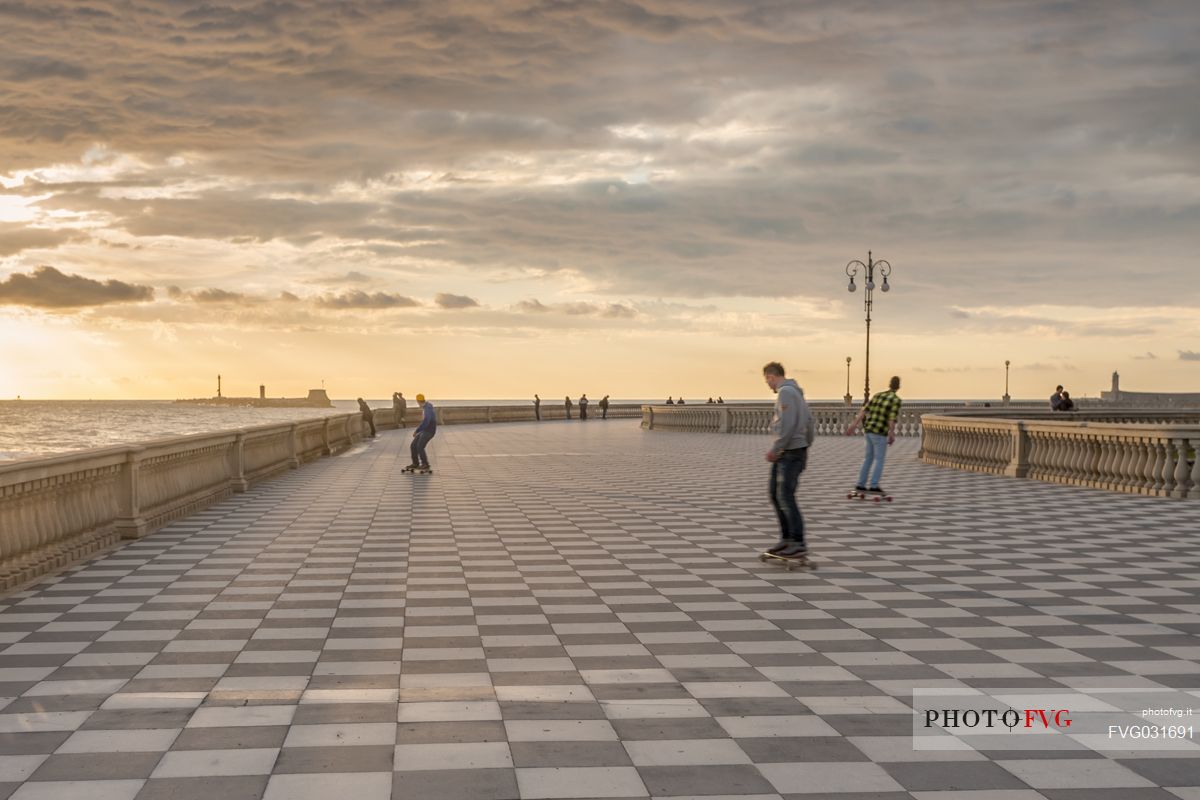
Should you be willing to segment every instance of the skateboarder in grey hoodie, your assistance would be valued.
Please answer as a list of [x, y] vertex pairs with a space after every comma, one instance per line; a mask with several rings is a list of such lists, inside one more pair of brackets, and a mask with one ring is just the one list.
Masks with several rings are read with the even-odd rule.
[[803, 519], [795, 497], [798, 481], [807, 463], [809, 446], [815, 438], [815, 425], [801, 389], [794, 380], [785, 378], [785, 369], [779, 362], [771, 362], [763, 367], [764, 380], [777, 395], [771, 430], [777, 434], [777, 438], [766, 455], [766, 460], [771, 463], [770, 497], [780, 523], [781, 535], [779, 543], [766, 552], [785, 557], [799, 557], [807, 554]]

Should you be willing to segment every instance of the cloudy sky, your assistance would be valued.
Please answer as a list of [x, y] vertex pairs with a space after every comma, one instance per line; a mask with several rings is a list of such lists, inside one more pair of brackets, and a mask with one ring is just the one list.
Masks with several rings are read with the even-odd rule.
[[228, 394], [300, 394], [324, 380], [333, 397], [387, 396], [394, 388], [444, 397], [607, 395], [763, 396], [760, 364], [780, 358], [815, 398], [841, 396], [851, 355], [853, 393], [862, 392], [863, 295], [846, 293], [845, 263], [873, 252], [893, 264], [892, 292], [877, 295], [872, 355], [874, 387], [899, 372], [910, 397], [993, 397], [1003, 392], [1004, 359], [1013, 361], [1012, 394], [1041, 397], [1057, 382], [1094, 395], [1119, 368], [1125, 389], [1200, 391], [1200, 5], [1190, 0], [856, 2], [852, 0], [416, 0], [273, 0], [0, 0], [0, 397], [169, 397], [210, 395], [220, 372]]

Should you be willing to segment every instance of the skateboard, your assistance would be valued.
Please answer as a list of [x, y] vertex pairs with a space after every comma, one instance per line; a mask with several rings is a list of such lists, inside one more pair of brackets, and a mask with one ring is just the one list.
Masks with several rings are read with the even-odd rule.
[[414, 467], [410, 465], [402, 468], [402, 473], [423, 474], [430, 474], [434, 471], [429, 467]]
[[881, 494], [865, 491], [851, 490], [847, 495], [847, 499], [860, 499], [858, 500], [872, 499], [876, 502], [880, 502], [885, 500], [892, 503], [893, 497], [889, 494]]
[[807, 555], [799, 556], [781, 556], [766, 552], [762, 552], [759, 557], [761, 562], [775, 561], [782, 562], [786, 571], [791, 571], [798, 568], [816, 570], [818, 565]]

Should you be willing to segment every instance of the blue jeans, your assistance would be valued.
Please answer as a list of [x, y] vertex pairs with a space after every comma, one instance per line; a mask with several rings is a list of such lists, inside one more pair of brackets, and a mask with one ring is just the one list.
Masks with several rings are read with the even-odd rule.
[[801, 545], [805, 544], [803, 519], [795, 497], [798, 482], [800, 475], [806, 467], [808, 447], [785, 451], [772, 465], [770, 489], [771, 500], [779, 520], [781, 531], [781, 538]]
[[[860, 471], [857, 485], [872, 488], [878, 488], [886, 457], [888, 445], [886, 435], [870, 433], [865, 433], [866, 449], [864, 461]], [[874, 461], [874, 469], [871, 475], [871, 482], [867, 484], [868, 473], [871, 469]]]
[[412, 464], [428, 467], [429, 463], [425, 448], [436, 432], [424, 431], [414, 436], [410, 447], [412, 459]]

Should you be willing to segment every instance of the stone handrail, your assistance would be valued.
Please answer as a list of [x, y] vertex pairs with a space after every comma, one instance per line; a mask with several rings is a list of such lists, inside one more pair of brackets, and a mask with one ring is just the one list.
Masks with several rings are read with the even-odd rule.
[[57, 456], [28, 458], [0, 464], [0, 588], [10, 588], [116, 543], [120, 538], [138, 538], [170, 522], [308, 461], [346, 449], [362, 438], [360, 414], [343, 414], [324, 418], [158, 440], [133, 445], [86, 450]]
[[1023, 419], [1003, 418], [981, 414], [925, 415], [920, 456], [927, 463], [962, 469], [1160, 497], [1200, 499], [1200, 460], [1195, 456], [1200, 445], [1200, 413], [1153, 410], [1112, 410], [1063, 414], [1039, 413]]
[[[647, 430], [763, 434], [769, 433], [774, 404], [705, 404], [690, 405], [646, 405], [641, 407], [642, 427]], [[842, 435], [861, 408], [839, 404], [811, 403], [809, 406], [818, 436]], [[930, 412], [964, 408], [962, 404], [904, 403], [896, 427], [896, 436], [920, 436], [922, 415]], [[861, 427], [856, 433], [862, 435]]]

